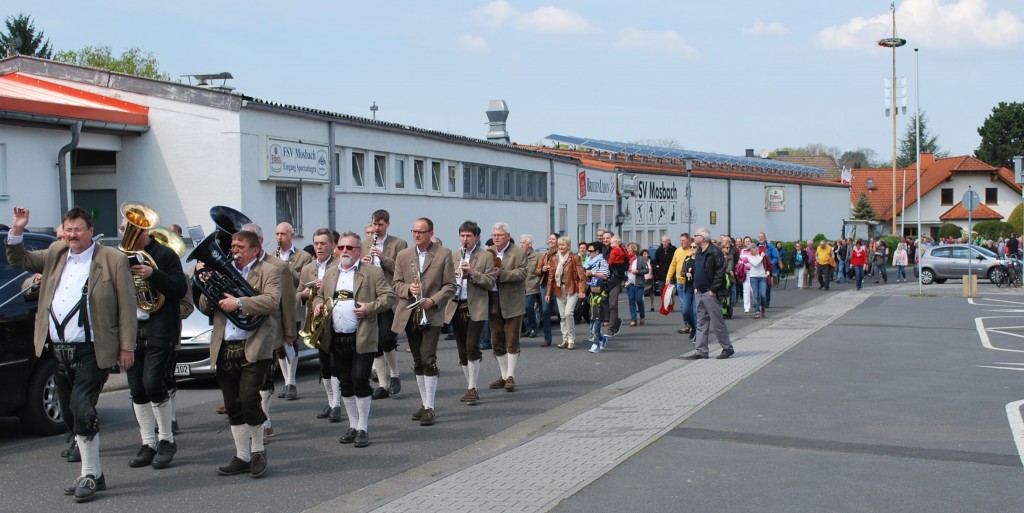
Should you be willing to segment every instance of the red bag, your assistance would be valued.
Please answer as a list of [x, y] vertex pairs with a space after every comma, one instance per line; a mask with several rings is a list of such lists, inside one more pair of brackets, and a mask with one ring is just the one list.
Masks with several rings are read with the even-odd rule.
[[674, 306], [674, 302], [673, 300], [675, 296], [674, 291], [675, 285], [670, 283], [666, 283], [662, 291], [660, 313], [663, 315], [669, 315], [673, 310]]

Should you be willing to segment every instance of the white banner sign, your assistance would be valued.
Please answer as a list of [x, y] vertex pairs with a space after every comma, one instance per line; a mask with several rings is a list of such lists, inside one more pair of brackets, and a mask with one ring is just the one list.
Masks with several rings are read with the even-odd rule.
[[765, 209], [769, 212], [784, 212], [785, 191], [785, 187], [768, 186], [770, 187], [765, 187]]
[[578, 199], [614, 201], [616, 196], [616, 175], [612, 173], [589, 170], [580, 170], [578, 173]]
[[330, 169], [328, 153], [328, 147], [324, 145], [318, 145], [268, 138], [267, 151], [267, 173], [264, 179], [286, 181], [305, 181], [330, 183]]

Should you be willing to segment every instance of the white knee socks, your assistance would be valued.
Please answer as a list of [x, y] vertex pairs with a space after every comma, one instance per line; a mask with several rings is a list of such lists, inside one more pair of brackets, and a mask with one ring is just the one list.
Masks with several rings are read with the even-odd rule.
[[[153, 429], [157, 426], [157, 421], [154, 415], [154, 408], [151, 403], [139, 404], [133, 403], [134, 412], [139, 425], [140, 432], [142, 443], [156, 450], [157, 446], [157, 439]], [[161, 428], [161, 435], [163, 430]]]

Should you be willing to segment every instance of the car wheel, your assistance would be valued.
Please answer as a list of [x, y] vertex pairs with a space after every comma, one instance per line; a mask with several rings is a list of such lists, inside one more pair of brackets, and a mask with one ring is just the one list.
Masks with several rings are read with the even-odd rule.
[[924, 268], [921, 272], [921, 280], [923, 284], [927, 285], [937, 281], [934, 276], [933, 270], [928, 268]]
[[946, 282], [948, 280], [945, 278], [935, 278], [934, 281], [937, 284], [942, 284]]
[[29, 382], [26, 402], [19, 412], [19, 416], [26, 431], [35, 434], [47, 436], [62, 433], [67, 430], [67, 426], [62, 417], [55, 379], [56, 364], [53, 360], [48, 358], [39, 361], [34, 373]]

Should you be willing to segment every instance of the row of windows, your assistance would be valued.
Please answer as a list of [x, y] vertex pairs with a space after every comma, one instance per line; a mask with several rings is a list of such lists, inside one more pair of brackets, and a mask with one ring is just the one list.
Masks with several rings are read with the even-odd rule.
[[[954, 188], [942, 188], [940, 192], [941, 194], [941, 205], [947, 205], [951, 206], [955, 204], [954, 195]], [[988, 205], [998, 204], [998, 188], [993, 187], [991, 188], [985, 188], [984, 203]]]
[[506, 168], [500, 168], [479, 164], [463, 163], [463, 197], [469, 198], [520, 201], [547, 201], [547, 175], [543, 173]]
[[[373, 167], [372, 182], [368, 182], [366, 167], [366, 152], [352, 151], [349, 169], [352, 188], [367, 188], [422, 191], [429, 189], [431, 192], [440, 193], [444, 187], [445, 192], [454, 194], [456, 190], [456, 165], [448, 165], [447, 173], [443, 172], [442, 161], [430, 161], [429, 176], [427, 172], [425, 159], [411, 159], [411, 174], [407, 172], [409, 159], [405, 158], [395, 158], [389, 171], [388, 155], [373, 155]], [[341, 185], [340, 175], [336, 181], [336, 185]], [[335, 155], [340, 161], [340, 155]]]

